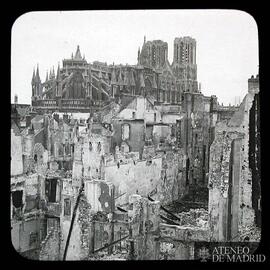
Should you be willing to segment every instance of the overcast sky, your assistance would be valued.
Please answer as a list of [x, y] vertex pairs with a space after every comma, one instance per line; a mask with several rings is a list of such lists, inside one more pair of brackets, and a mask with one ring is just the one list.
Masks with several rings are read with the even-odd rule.
[[244, 12], [235, 10], [145, 10], [129, 11], [119, 11], [31, 12], [20, 16], [15, 22], [12, 29], [11, 54], [11, 98], [13, 103], [15, 93], [19, 97], [18, 103], [31, 103], [31, 81], [34, 67], [39, 66], [41, 80], [45, 81], [46, 73], [53, 65], [57, 69], [58, 61], [62, 67], [62, 59], [71, 57], [71, 53], [75, 53], [77, 45], [80, 45], [81, 52], [88, 62], [99, 61], [118, 64], [136, 64], [138, 47], [143, 45], [144, 34], [147, 40], [160, 39], [168, 43], [168, 57], [171, 64], [173, 59], [173, 42], [175, 37], [190, 36], [197, 40], [197, 66], [198, 80], [202, 86], [202, 93], [206, 95], [216, 95], [220, 103], [229, 104], [234, 104], [236, 96], [243, 98], [247, 91], [247, 81], [250, 76], [258, 74], [258, 34], [256, 22], [250, 15]]

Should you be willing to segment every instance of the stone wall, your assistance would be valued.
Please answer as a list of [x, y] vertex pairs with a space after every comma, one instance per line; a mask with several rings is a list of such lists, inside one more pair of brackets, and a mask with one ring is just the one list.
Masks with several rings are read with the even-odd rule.
[[184, 194], [185, 187], [183, 183], [183, 172], [184, 167], [183, 160], [183, 155], [175, 153], [171, 151], [161, 157], [158, 157], [142, 161], [131, 162], [126, 164], [112, 165], [105, 166], [105, 180], [110, 182], [115, 185], [115, 197], [125, 194], [116, 201], [119, 205], [127, 204], [129, 196], [133, 194], [139, 194], [146, 197], [149, 193], [155, 199], [159, 200], [163, 203], [167, 204], [177, 199]]
[[129, 225], [130, 237], [129, 239], [132, 243], [135, 252], [130, 252], [130, 259], [141, 260], [158, 260], [159, 256], [159, 243], [160, 242], [156, 241], [159, 235], [159, 229], [160, 219], [159, 214], [160, 206], [160, 202], [157, 201], [151, 202], [146, 198], [144, 198], [139, 195], [133, 195], [129, 197], [129, 209], [128, 213], [129, 219]]
[[[240, 106], [239, 111], [236, 112], [228, 123], [220, 123], [216, 126], [215, 139], [211, 146], [210, 157], [209, 188], [209, 223], [212, 241], [224, 241], [228, 240], [237, 241], [243, 239], [242, 236], [247, 234], [248, 228], [255, 226], [254, 220], [255, 214], [252, 204], [252, 183], [249, 159], [249, 129], [254, 127], [249, 126], [249, 112], [255, 95], [247, 94]], [[255, 239], [251, 235], [249, 239]], [[256, 228], [254, 231], [258, 231]]]
[[16, 136], [12, 128], [11, 130], [11, 171], [11, 176], [19, 175], [23, 173], [23, 168], [22, 151], [23, 153], [22, 144], [22, 137], [20, 136]]
[[39, 256], [39, 260], [52, 261], [56, 261], [61, 260], [60, 253], [60, 237], [59, 224], [57, 224], [57, 226], [50, 228], [46, 237], [42, 242], [41, 244], [41, 248]]
[[[91, 207], [86, 198], [83, 194], [80, 198], [79, 204], [77, 209], [70, 239], [66, 257], [66, 260], [83, 260], [87, 258], [89, 252], [90, 246], [90, 225], [91, 215], [90, 211]], [[63, 251], [66, 244], [67, 238], [68, 233], [70, 228], [71, 220], [65, 220], [61, 225], [62, 234], [61, 243], [62, 248], [60, 249]]]
[[[139, 152], [141, 157], [143, 151], [145, 135], [145, 125], [144, 120], [120, 120], [116, 119], [114, 120], [113, 121], [113, 129], [114, 131], [112, 139], [111, 152], [114, 153], [115, 151], [115, 147], [118, 146], [120, 147], [122, 142], [125, 141], [129, 147], [129, 151], [134, 152]], [[123, 124], [129, 125], [129, 135], [127, 139], [123, 141], [122, 134], [122, 125], [125, 125]]]
[[78, 179], [82, 177], [86, 177], [90, 179], [103, 179], [104, 177], [103, 168], [105, 160], [104, 159], [104, 155], [107, 154], [110, 148], [110, 141], [107, 137], [100, 135], [96, 134], [86, 135], [86, 134], [78, 138], [78, 142], [75, 145], [74, 157], [73, 168], [73, 178]]
[[21, 221], [12, 222], [11, 237], [13, 246], [15, 250], [21, 253], [31, 250], [37, 249], [39, 248], [40, 240], [40, 228], [41, 230], [40, 224], [42, 220], [38, 215], [33, 217], [32, 217], [25, 220]]

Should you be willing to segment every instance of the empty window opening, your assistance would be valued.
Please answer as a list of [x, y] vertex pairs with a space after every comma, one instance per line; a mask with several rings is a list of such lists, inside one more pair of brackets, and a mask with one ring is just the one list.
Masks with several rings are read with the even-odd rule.
[[190, 162], [189, 157], [186, 162], [186, 185], [189, 185], [189, 170]]
[[24, 211], [27, 212], [29, 212], [34, 209], [37, 209], [38, 205], [38, 197], [35, 195], [26, 195], [25, 202], [25, 207]]
[[164, 138], [160, 138], [160, 143], [165, 143], [165, 139]]
[[17, 190], [19, 191], [13, 191], [12, 194], [12, 201], [13, 205], [15, 208], [19, 208], [23, 206], [22, 198], [23, 194], [23, 191], [21, 190]]
[[35, 245], [37, 244], [38, 240], [38, 233], [36, 232], [31, 232], [29, 236], [29, 244], [30, 246]]
[[150, 166], [152, 164], [152, 160], [148, 160], [146, 163], [147, 166]]
[[71, 200], [69, 198], [65, 198], [67, 199], [64, 199], [64, 215], [66, 216], [70, 216], [71, 214]]
[[47, 197], [49, 203], [50, 202], [56, 202], [56, 193], [57, 183], [57, 179], [46, 179], [45, 186], [45, 193]]
[[126, 140], [129, 139], [130, 133], [130, 126], [127, 124], [123, 124], [122, 127], [122, 140]]
[[58, 156], [63, 156], [63, 146], [61, 145], [59, 145], [58, 152]]
[[70, 145], [67, 143], [65, 143], [65, 154], [68, 155], [70, 154]]

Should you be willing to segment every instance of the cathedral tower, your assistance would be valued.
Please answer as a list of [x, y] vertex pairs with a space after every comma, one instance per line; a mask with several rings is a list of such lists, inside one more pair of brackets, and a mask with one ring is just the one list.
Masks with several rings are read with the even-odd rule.
[[174, 54], [172, 66], [173, 72], [177, 79], [180, 83], [183, 92], [198, 92], [197, 74], [196, 53], [196, 40], [190, 37], [181, 37], [179, 38], [175, 38], [174, 43]]
[[168, 61], [168, 46], [167, 42], [163, 42], [162, 40], [158, 40], [148, 41], [144, 40], [144, 43], [140, 53], [140, 51], [138, 51], [138, 64], [148, 67], [154, 68], [157, 69], [161, 69], [165, 67]]
[[42, 96], [42, 86], [40, 77], [39, 72], [39, 68], [37, 65], [36, 73], [34, 69], [32, 79], [31, 83], [32, 87], [32, 100], [34, 100], [34, 101], [41, 98]]

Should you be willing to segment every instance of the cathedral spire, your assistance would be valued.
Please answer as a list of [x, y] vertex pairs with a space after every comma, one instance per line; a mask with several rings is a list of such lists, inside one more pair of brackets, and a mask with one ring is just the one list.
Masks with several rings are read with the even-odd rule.
[[56, 76], [57, 80], [60, 80], [60, 64], [58, 62], [57, 74], [57, 78]]
[[55, 74], [54, 67], [53, 65], [52, 72], [52, 78], [54, 79], [55, 78]]
[[82, 58], [80, 50], [79, 45], [77, 45], [77, 50], [76, 51], [75, 58], [74, 59], [78, 60], [82, 60]]
[[36, 81], [39, 82], [40, 82], [39, 70], [39, 66], [37, 63], [36, 77]]
[[32, 84], [34, 84], [35, 80], [35, 67], [33, 70], [32, 80]]
[[48, 79], [48, 69], [46, 72], [46, 80], [45, 80], [47, 83]]

